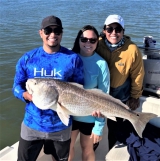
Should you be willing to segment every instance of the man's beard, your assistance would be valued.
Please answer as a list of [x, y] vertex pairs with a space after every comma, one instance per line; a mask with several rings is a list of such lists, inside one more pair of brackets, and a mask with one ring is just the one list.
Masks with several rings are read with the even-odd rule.
[[48, 45], [49, 47], [54, 48], [58, 46], [60, 44], [55, 44], [57, 45]]

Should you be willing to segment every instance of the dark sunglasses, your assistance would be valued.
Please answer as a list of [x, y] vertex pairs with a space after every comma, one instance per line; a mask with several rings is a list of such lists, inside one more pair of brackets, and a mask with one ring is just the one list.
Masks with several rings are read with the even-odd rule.
[[54, 29], [49, 27], [45, 27], [47, 28], [44, 28], [44, 34], [47, 35], [51, 34], [52, 32], [56, 35], [60, 35], [62, 33], [62, 29], [60, 28], [54, 28]]
[[92, 44], [96, 43], [97, 39], [96, 38], [92, 38], [80, 37], [81, 42], [86, 43], [88, 41]]
[[111, 27], [107, 27], [105, 30], [109, 33], [112, 33], [114, 29], [116, 33], [120, 33], [123, 29], [123, 28], [119, 26], [115, 28]]

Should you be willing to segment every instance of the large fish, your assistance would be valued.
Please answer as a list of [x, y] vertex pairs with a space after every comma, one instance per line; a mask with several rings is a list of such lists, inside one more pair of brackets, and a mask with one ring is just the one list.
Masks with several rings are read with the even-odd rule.
[[26, 83], [26, 88], [29, 93], [32, 94], [32, 100], [35, 105], [39, 108], [43, 110], [50, 109], [55, 110], [63, 123], [67, 126], [68, 124], [70, 115], [77, 116], [84, 116], [91, 115], [92, 112], [95, 111], [99, 110], [103, 115], [110, 119], [115, 120], [115, 117], [118, 117], [126, 119], [130, 121], [134, 127], [140, 137], [142, 137], [142, 133], [145, 127], [147, 122], [151, 119], [157, 116], [157, 115], [150, 113], [137, 113], [132, 111], [128, 109], [128, 107], [119, 100], [112, 97], [112, 96], [108, 95], [97, 89], [93, 89], [89, 90], [84, 89], [83, 86], [75, 83], [71, 83], [63, 82], [59, 80], [51, 79], [35, 78], [33, 79], [28, 79]]

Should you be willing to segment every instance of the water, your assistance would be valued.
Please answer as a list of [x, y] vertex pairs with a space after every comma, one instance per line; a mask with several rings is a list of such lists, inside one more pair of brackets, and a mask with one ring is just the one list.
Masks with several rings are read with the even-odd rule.
[[19, 140], [20, 125], [23, 118], [24, 110], [24, 103], [14, 97], [11, 91], [12, 87], [16, 63], [20, 56], [27, 51], [42, 45], [42, 43], [38, 33], [42, 19], [49, 15], [55, 15], [61, 18], [64, 28], [63, 39], [61, 44], [66, 47], [71, 48], [78, 31], [86, 24], [90, 24], [95, 26], [100, 33], [106, 18], [109, 14], [119, 14], [125, 19], [125, 34], [131, 37], [133, 41], [139, 45], [143, 45], [143, 37], [147, 35], [152, 35], [157, 42], [157, 47], [160, 47], [160, 13], [159, 11], [160, 1], [123, 1], [91, 0], [62, 0], [49, 0], [45, 1], [37, 0], [1, 0], [0, 7], [0, 150], [6, 146], [11, 145]]

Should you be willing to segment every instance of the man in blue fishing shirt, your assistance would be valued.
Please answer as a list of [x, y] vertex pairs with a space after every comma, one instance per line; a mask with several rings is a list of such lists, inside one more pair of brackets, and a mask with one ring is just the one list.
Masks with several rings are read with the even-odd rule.
[[21, 127], [21, 131], [19, 144], [18, 151], [18, 161], [36, 161], [37, 158], [41, 150], [45, 140], [52, 140], [54, 147], [52, 154], [56, 160], [67, 161], [69, 153], [71, 128], [72, 121], [72, 117], [70, 117], [69, 125], [67, 126], [64, 125], [59, 118], [56, 112], [52, 110], [42, 110], [36, 107], [32, 101], [32, 96], [26, 91], [25, 84], [28, 78], [48, 78], [59, 79], [65, 81], [72, 82], [76, 82], [83, 85], [83, 63], [79, 56], [73, 52], [61, 46], [60, 43], [62, 38], [63, 30], [62, 24], [61, 20], [57, 17], [53, 16], [48, 16], [42, 20], [41, 27], [39, 31], [40, 36], [43, 42], [43, 46], [32, 50], [24, 54], [18, 61], [16, 67], [16, 71], [14, 79], [13, 90], [13, 94], [19, 99], [26, 102], [25, 113], [23, 121]]

